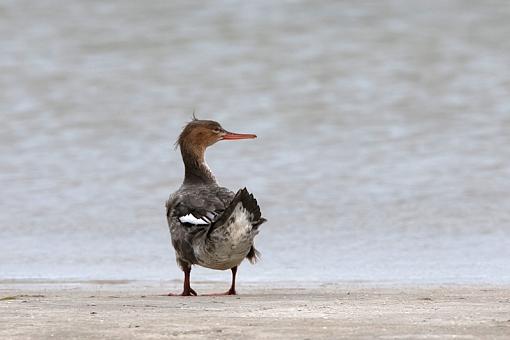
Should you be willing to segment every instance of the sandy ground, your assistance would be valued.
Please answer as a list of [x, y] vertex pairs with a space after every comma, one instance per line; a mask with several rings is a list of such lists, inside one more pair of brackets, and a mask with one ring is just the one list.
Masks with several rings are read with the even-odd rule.
[[[135, 282], [113, 281], [71, 282], [0, 282], [0, 339], [29, 338], [87, 339], [104, 338], [127, 339], [131, 338], [236, 339], [330, 339], [334, 338], [431, 339], [510, 339], [510, 286], [478, 286], [456, 285], [434, 286], [347, 283], [298, 285], [291, 283], [278, 283], [272, 287], [267, 284], [239, 284], [239, 296], [209, 297], [169, 297], [159, 295], [170, 290], [179, 291], [180, 282]], [[213, 283], [195, 282], [194, 287], [200, 293], [226, 290], [227, 283]]]

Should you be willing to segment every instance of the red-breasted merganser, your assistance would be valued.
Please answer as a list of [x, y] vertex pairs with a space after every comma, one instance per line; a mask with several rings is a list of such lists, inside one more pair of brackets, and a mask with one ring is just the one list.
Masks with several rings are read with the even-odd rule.
[[183, 183], [179, 189], [171, 195], [166, 203], [168, 224], [170, 229], [172, 244], [175, 249], [177, 263], [184, 272], [184, 287], [181, 296], [198, 295], [190, 286], [190, 273], [192, 265], [199, 265], [208, 268], [219, 270], [231, 269], [232, 273], [231, 288], [224, 295], [236, 295], [235, 283], [237, 268], [246, 257], [251, 263], [255, 263], [259, 254], [254, 245], [254, 238], [258, 233], [258, 227], [264, 222], [256, 199], [244, 188], [235, 193], [219, 185], [205, 161], [205, 149], [221, 140], [236, 140], [257, 138], [255, 134], [241, 134], [228, 132], [216, 121], [194, 119], [186, 125], [179, 137], [177, 143], [180, 148], [185, 168], [185, 175]]

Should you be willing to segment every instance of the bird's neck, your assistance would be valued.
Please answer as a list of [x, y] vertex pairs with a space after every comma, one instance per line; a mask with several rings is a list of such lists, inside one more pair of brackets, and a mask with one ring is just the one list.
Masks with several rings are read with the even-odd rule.
[[205, 146], [192, 146], [186, 143], [182, 143], [180, 146], [181, 152], [182, 157], [185, 168], [185, 173], [184, 184], [217, 184], [216, 180], [205, 160]]

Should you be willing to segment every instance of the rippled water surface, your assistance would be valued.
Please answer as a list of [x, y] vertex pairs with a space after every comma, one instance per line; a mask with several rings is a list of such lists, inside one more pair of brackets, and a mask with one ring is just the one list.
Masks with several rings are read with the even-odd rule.
[[[183, 168], [173, 144], [181, 128], [195, 109], [199, 117], [219, 120], [228, 130], [258, 133], [257, 141], [221, 142], [208, 151], [208, 162], [222, 185], [235, 189], [246, 186], [256, 195], [269, 222], [264, 224], [256, 242], [264, 258], [257, 266], [242, 265], [239, 279], [247, 281], [294, 280], [336, 281], [355, 280], [413, 282], [510, 282], [510, 4], [505, 1], [214, 1], [5, 1], [0, 2], [0, 187], [0, 278], [135, 279], [180, 279], [169, 240], [163, 205], [168, 195], [181, 184]], [[228, 273], [196, 268], [192, 278], [204, 280], [228, 279]]]

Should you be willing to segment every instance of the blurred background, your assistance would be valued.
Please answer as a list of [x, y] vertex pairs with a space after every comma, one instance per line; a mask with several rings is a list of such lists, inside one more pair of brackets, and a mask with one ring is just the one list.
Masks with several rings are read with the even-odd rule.
[[[300, 281], [477, 282], [510, 283], [510, 4], [506, 1], [165, 1], [41, 1], [1, 0], [0, 5], [0, 279], [99, 279], [180, 280], [182, 275], [176, 264], [165, 217], [164, 200], [182, 183], [183, 169], [179, 153], [172, 145], [194, 110], [199, 118], [218, 120], [229, 131], [257, 133], [258, 140], [219, 143], [208, 151], [208, 162], [221, 184], [234, 190], [245, 186], [256, 195], [268, 221], [255, 241], [263, 257], [258, 265], [242, 264], [240, 281]], [[229, 280], [230, 273], [197, 268], [192, 272], [192, 280]]]

